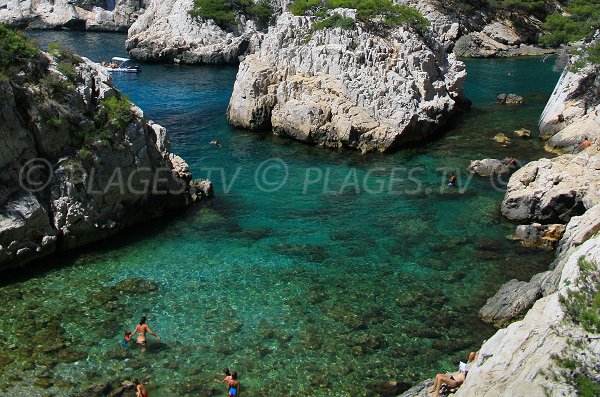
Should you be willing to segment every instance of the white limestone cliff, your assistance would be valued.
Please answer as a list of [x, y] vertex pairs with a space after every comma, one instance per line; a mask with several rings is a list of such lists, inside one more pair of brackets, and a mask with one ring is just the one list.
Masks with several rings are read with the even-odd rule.
[[388, 151], [409, 143], [421, 140], [435, 133], [452, 115], [464, 109], [465, 101], [462, 89], [466, 73], [464, 64], [446, 53], [442, 45], [432, 37], [423, 37], [413, 30], [400, 27], [390, 32], [385, 38], [365, 31], [359, 25], [356, 30], [330, 29], [312, 31], [312, 18], [298, 17], [286, 13], [279, 17], [276, 27], [271, 28], [256, 53], [249, 56], [241, 63], [228, 110], [228, 119], [232, 125], [256, 131], [268, 131], [302, 141], [332, 148], [346, 147], [363, 151]]

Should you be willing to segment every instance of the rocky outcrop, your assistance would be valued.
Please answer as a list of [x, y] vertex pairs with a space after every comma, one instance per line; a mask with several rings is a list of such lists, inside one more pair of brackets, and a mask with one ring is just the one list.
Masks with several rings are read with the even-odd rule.
[[566, 68], [558, 82], [544, 110], [539, 123], [541, 137], [546, 140], [546, 150], [557, 153], [571, 153], [580, 150], [580, 145], [586, 136], [597, 149], [600, 139], [600, 68], [596, 66], [588, 66], [578, 70], [573, 68]]
[[125, 32], [143, 11], [145, 0], [116, 0], [112, 1], [100, 0], [28, 0], [24, 1], [12, 0], [0, 0], [0, 22], [16, 27], [34, 29], [49, 29], [62, 27], [75, 30], [116, 31]]
[[521, 225], [517, 227], [513, 240], [519, 241], [526, 247], [540, 249], [546, 251], [554, 251], [556, 248], [565, 231], [565, 225], [561, 224], [542, 225], [538, 223], [534, 223], [530, 225]]
[[[582, 255], [595, 264], [600, 263], [600, 238], [596, 237], [584, 243], [563, 261], [557, 291], [537, 301], [522, 320], [511, 324], [506, 328], [500, 330], [482, 345], [475, 363], [470, 369], [468, 377], [456, 394], [457, 397], [470, 396], [499, 396], [503, 395], [520, 396], [545, 396], [574, 395], [574, 391], [568, 386], [555, 380], [552, 374], [556, 372], [556, 365], [552, 357], [567, 347], [569, 342], [585, 336], [587, 332], [580, 328], [563, 322], [564, 312], [560, 302], [560, 297], [576, 284], [579, 274], [579, 259]], [[582, 357], [597, 357], [600, 352], [600, 342], [592, 341]]]
[[243, 21], [239, 33], [227, 32], [218, 26], [211, 20], [205, 21], [193, 18], [188, 14], [193, 5], [193, 0], [150, 0], [146, 12], [134, 23], [129, 31], [126, 47], [132, 57], [140, 60], [185, 63], [206, 63], [210, 64], [229, 63], [237, 64], [240, 57], [253, 50], [256, 45], [256, 32], [254, 23]]
[[600, 180], [600, 154], [593, 147], [576, 155], [565, 155], [552, 159], [542, 159], [529, 163], [513, 174], [508, 184], [507, 191], [501, 206], [502, 214], [508, 218], [523, 223], [537, 222], [542, 224], [557, 223], [567, 223], [571, 217], [581, 215], [587, 210], [600, 202], [598, 191]]
[[471, 161], [471, 162], [468, 168], [469, 172], [474, 173], [480, 176], [485, 177], [495, 175], [499, 175], [508, 173], [512, 171], [516, 166], [511, 163], [509, 164], [510, 160], [505, 160], [493, 159], [485, 158], [487, 159], [477, 160]]
[[258, 52], [247, 57], [240, 66], [228, 111], [228, 119], [232, 125], [255, 131], [269, 131], [301, 141], [332, 148], [346, 147], [364, 151], [389, 151], [407, 143], [421, 140], [437, 131], [454, 114], [464, 108], [463, 84], [466, 74], [463, 64], [447, 54], [439, 43], [430, 38], [423, 38], [406, 28], [398, 28], [385, 38], [368, 33], [359, 26], [356, 30], [328, 29], [313, 31], [311, 19], [307, 17], [296, 17], [286, 12], [279, 19], [276, 27], [270, 29]]
[[[140, 109], [125, 102], [127, 117], [122, 112], [112, 116], [103, 105], [107, 99], [120, 97], [98, 65], [84, 59], [76, 62], [74, 75], [68, 77], [60, 71], [55, 59], [42, 57], [25, 73], [17, 75], [14, 79], [0, 82], [0, 188], [0, 270], [20, 265], [58, 250], [68, 249], [107, 237], [128, 226], [163, 214], [170, 209], [180, 208], [211, 194], [210, 182], [194, 182], [190, 188], [191, 174], [185, 161], [171, 152], [168, 137], [164, 128], [145, 119]], [[103, 114], [108, 118], [108, 125], [98, 124]]]
[[465, 2], [452, 2], [437, 0], [410, 0], [404, 1], [419, 10], [431, 23], [432, 28], [446, 47], [460, 57], [504, 57], [540, 55], [555, 53], [555, 50], [536, 47], [537, 39], [541, 30], [542, 21], [528, 13], [512, 11], [504, 11], [490, 7], [463, 7]]

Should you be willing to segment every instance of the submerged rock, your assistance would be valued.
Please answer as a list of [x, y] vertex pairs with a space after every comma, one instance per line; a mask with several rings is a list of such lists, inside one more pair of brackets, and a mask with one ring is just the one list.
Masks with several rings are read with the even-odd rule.
[[510, 144], [511, 142], [510, 138], [503, 133], [497, 133], [493, 138], [493, 140], [505, 146], [506, 145]]
[[515, 94], [501, 94], [497, 96], [497, 102], [500, 103], [511, 105], [520, 105], [524, 103], [524, 98]]
[[256, 131], [272, 131], [277, 134], [305, 142], [333, 148], [346, 147], [364, 151], [389, 151], [410, 142], [415, 142], [435, 133], [451, 116], [464, 108], [466, 103], [462, 88], [466, 73], [463, 64], [452, 55], [447, 55], [440, 43], [429, 37], [423, 37], [408, 29], [398, 28], [384, 38], [367, 32], [360, 27], [355, 30], [329, 29], [313, 31], [311, 19], [284, 13], [264, 39], [258, 52], [247, 57], [241, 64], [228, 110], [228, 119], [232, 125]]

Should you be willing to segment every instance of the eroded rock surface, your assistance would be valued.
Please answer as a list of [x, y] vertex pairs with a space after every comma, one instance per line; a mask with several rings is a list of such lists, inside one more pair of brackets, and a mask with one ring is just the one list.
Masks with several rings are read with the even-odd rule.
[[512, 175], [507, 188], [507, 192], [501, 206], [502, 214], [508, 218], [522, 223], [537, 222], [542, 224], [557, 223], [567, 224], [571, 217], [581, 215], [587, 210], [600, 202], [598, 191], [600, 180], [600, 153], [594, 150], [587, 150], [576, 155], [565, 155], [551, 159], [542, 159], [528, 163]]
[[258, 44], [259, 36], [254, 22], [242, 18], [239, 30], [235, 32], [229, 32], [223, 29], [211, 20], [204, 20], [190, 17], [189, 13], [193, 5], [193, 0], [150, 0], [146, 12], [131, 26], [126, 43], [126, 47], [133, 58], [143, 60], [194, 64], [194, 63], [217, 64], [237, 64], [242, 56], [254, 51]]
[[422, 38], [411, 30], [399, 28], [385, 38], [368, 33], [360, 27], [356, 30], [328, 29], [313, 32], [311, 18], [297, 17], [287, 13], [279, 18], [277, 26], [270, 30], [257, 53], [248, 56], [241, 64], [228, 110], [228, 119], [232, 125], [256, 131], [269, 131], [301, 141], [333, 148], [346, 147], [364, 151], [387, 151], [424, 138], [434, 133], [454, 114], [462, 109], [465, 103], [462, 88], [466, 74], [464, 65], [451, 55], [447, 55], [441, 45], [432, 38]]
[[[193, 187], [189, 186], [192, 176], [185, 161], [169, 151], [168, 136], [164, 128], [145, 119], [142, 110], [131, 105], [131, 117], [123, 129], [114, 129], [107, 133], [94, 129], [94, 117], [104, 111], [99, 106], [103, 100], [121, 95], [112, 87], [109, 77], [102, 74], [100, 66], [84, 59], [76, 65], [75, 85], [55, 68], [56, 59], [43, 55], [25, 68], [26, 72], [13, 79], [0, 82], [0, 189], [0, 270], [25, 263], [60, 249], [68, 249], [107, 237], [128, 226], [160, 215], [171, 209], [183, 207], [210, 194], [210, 182], [195, 182]], [[43, 81], [54, 81], [52, 94], [46, 93]]]
[[136, 1], [132, 0], [116, 0], [112, 2], [101, 0], [85, 0], [81, 1], [63, 0], [27, 0], [23, 1], [15, 0], [0, 0], [0, 23], [31, 29], [49, 29], [62, 27], [75, 30], [119, 31], [125, 32], [143, 11], [145, 0]]

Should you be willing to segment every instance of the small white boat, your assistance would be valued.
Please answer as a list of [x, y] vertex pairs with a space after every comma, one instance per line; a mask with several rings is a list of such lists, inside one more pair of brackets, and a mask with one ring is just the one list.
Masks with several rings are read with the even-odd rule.
[[138, 65], [130, 65], [130, 59], [121, 57], [113, 57], [109, 65], [104, 64], [106, 73], [137, 73], [141, 72], [141, 67]]

